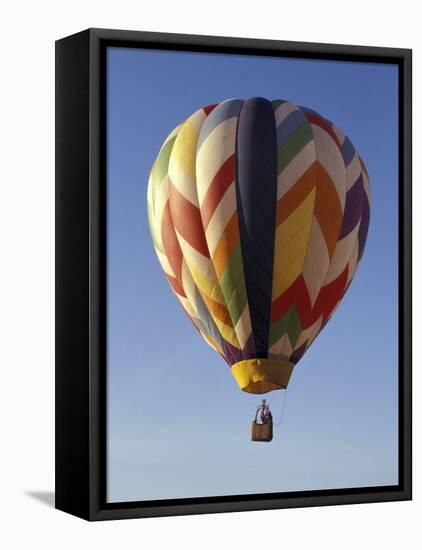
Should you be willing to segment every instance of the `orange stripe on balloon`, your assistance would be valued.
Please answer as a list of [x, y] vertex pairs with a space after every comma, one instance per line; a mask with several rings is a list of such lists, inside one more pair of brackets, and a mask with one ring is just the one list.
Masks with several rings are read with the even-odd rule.
[[203, 201], [201, 205], [201, 213], [203, 224], [205, 229], [207, 228], [212, 216], [220, 201], [229, 187], [234, 182], [235, 170], [235, 156], [231, 155], [222, 165], [213, 179], [206, 193]]
[[227, 309], [225, 305], [220, 304], [216, 302], [203, 293], [201, 293], [204, 301], [209, 311], [213, 317], [219, 320], [228, 326], [232, 328], [232, 321]]
[[218, 278], [220, 278], [224, 271], [231, 256], [239, 241], [239, 235], [238, 216], [236, 211], [232, 216], [223, 233], [220, 239], [213, 256], [212, 261]]
[[277, 206], [276, 223], [278, 227], [284, 220], [288, 218], [293, 211], [299, 206], [308, 195], [317, 182], [318, 168], [318, 163], [314, 162], [297, 181], [292, 188], [287, 191], [285, 195], [279, 199]]
[[335, 187], [327, 171], [317, 162], [318, 167], [317, 182], [317, 189], [314, 214], [317, 219], [326, 242], [327, 248], [330, 258], [332, 257], [338, 238], [341, 227], [343, 215], [339, 198]]
[[208, 247], [205, 238], [204, 230], [199, 209], [183, 196], [169, 179], [168, 187], [170, 202], [170, 208], [171, 216], [175, 229], [183, 238], [187, 242], [196, 250], [209, 259], [209, 254]]

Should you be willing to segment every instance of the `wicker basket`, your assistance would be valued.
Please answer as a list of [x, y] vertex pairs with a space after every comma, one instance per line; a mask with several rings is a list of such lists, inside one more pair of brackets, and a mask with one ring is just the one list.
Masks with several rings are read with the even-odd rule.
[[256, 441], [269, 442], [273, 439], [273, 422], [271, 416], [268, 421], [263, 424], [259, 424], [254, 420], [252, 421], [251, 432], [251, 437], [252, 441]]

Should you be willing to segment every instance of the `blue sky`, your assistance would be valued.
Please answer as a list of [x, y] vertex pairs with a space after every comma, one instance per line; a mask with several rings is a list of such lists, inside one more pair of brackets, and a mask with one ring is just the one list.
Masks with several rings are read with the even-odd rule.
[[[108, 78], [107, 84], [108, 306], [108, 430], [107, 500], [124, 501], [273, 492], [396, 484], [398, 479], [397, 380], [397, 269], [397, 115], [397, 67], [392, 65], [128, 49], [109, 47], [107, 56]], [[357, 275], [336, 314], [295, 369], [288, 391], [267, 394], [277, 424], [284, 406], [284, 416], [269, 445], [250, 442], [250, 424], [261, 397], [240, 392], [225, 362], [198, 336], [173, 295], [156, 258], [149, 235], [146, 210], [146, 195], [149, 171], [163, 140], [180, 121], [202, 106], [231, 98], [246, 98], [255, 96], [287, 100], [312, 108], [339, 126], [350, 138], [367, 165], [372, 187], [372, 216], [365, 255]]]

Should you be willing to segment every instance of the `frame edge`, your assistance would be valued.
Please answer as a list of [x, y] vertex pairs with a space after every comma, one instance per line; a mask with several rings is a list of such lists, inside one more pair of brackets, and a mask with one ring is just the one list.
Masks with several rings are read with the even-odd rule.
[[88, 177], [89, 159], [88, 138], [89, 95], [88, 91], [90, 72], [88, 52], [90, 32], [84, 31], [55, 43], [56, 71], [55, 95], [56, 101], [55, 152], [56, 252], [56, 307], [55, 406], [55, 474], [56, 508], [85, 519], [89, 518], [89, 393], [89, 363], [88, 274], [89, 262], [88, 229], [89, 181]]

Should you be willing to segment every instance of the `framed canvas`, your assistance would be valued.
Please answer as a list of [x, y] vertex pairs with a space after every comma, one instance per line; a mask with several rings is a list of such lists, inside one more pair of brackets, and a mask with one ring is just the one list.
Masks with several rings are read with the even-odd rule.
[[56, 508], [92, 520], [402, 500], [411, 499], [411, 50], [384, 48], [90, 29], [56, 42]]

